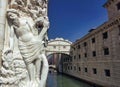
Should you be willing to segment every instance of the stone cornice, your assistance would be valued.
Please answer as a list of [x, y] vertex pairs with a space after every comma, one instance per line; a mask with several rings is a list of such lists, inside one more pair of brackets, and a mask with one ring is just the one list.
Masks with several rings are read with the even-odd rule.
[[72, 42], [68, 40], [66, 40], [62, 38], [57, 38], [49, 40], [48, 44], [49, 43], [59, 41], [66, 42], [70, 44], [72, 44]]

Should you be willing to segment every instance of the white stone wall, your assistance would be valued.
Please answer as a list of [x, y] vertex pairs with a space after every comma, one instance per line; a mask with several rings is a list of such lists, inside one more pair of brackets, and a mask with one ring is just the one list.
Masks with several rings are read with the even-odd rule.
[[69, 54], [70, 50], [70, 48], [71, 42], [67, 40], [65, 40], [61, 38], [57, 38], [53, 40], [50, 40], [48, 43], [48, 45], [46, 49], [46, 54], [49, 55], [55, 53], [62, 53]]

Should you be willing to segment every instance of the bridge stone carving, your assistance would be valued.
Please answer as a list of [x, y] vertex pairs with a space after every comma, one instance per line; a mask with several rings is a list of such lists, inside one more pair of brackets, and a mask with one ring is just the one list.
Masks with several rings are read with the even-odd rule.
[[69, 55], [70, 51], [70, 49], [72, 42], [68, 41], [70, 40], [65, 40], [62, 38], [57, 38], [55, 39], [51, 39], [48, 43], [48, 45], [46, 49], [46, 54], [47, 56], [54, 53], [63, 53]]

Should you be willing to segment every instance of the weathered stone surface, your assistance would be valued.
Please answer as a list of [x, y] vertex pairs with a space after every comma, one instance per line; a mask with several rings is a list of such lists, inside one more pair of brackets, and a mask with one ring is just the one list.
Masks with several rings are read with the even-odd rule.
[[[0, 11], [4, 13], [0, 15], [1, 20], [0, 21], [1, 26], [0, 28], [1, 34], [0, 47], [2, 54], [2, 67], [0, 71], [1, 71], [1, 75], [0, 79], [1, 87], [44, 87], [46, 82], [48, 71], [48, 63], [45, 54], [45, 49], [44, 51], [45, 45], [43, 44], [45, 44], [48, 38], [47, 37], [47, 31], [49, 27], [49, 21], [47, 15], [47, 9], [48, 1], [46, 0], [10, 0], [9, 3], [3, 0], [1, 1], [0, 2], [1, 6], [4, 6], [1, 8], [0, 6]], [[4, 46], [4, 50], [3, 48]]]

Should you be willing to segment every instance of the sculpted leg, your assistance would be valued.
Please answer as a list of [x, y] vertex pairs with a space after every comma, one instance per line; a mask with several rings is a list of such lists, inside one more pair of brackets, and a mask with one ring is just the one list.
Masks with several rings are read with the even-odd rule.
[[35, 65], [34, 67], [33, 63], [29, 64], [28, 63], [27, 68], [30, 81], [34, 81], [35, 79], [33, 78], [35, 78], [34, 74], [35, 73], [34, 70]]
[[43, 54], [41, 55], [43, 63], [41, 74], [41, 83], [40, 87], [45, 87], [46, 82], [48, 73], [48, 62], [46, 57], [45, 54]]
[[39, 77], [40, 79], [40, 74], [41, 64], [41, 60], [39, 55], [39, 60], [38, 58], [35, 62], [35, 73], [36, 71], [35, 79], [39, 81], [40, 81]]

